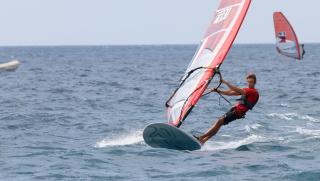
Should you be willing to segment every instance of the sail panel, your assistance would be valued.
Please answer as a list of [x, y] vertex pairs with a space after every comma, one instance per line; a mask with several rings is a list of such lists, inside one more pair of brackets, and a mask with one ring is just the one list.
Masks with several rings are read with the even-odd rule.
[[179, 127], [188, 114], [196, 104], [203, 94], [215, 73], [215, 69], [222, 64], [241, 26], [251, 2], [251, 0], [221, 0], [217, 10], [216, 11], [207, 31], [199, 46], [198, 50], [195, 54], [184, 75], [181, 82], [180, 87], [176, 90], [167, 103], [167, 111], [168, 121], [175, 126]]

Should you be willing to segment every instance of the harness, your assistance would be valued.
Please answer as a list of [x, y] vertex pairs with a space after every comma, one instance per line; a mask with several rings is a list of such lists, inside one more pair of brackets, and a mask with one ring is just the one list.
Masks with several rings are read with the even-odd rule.
[[252, 110], [253, 108], [257, 103], [259, 99], [259, 95], [258, 93], [256, 101], [254, 102], [247, 101], [249, 100], [247, 99], [246, 95], [242, 95], [240, 99], [238, 99], [239, 103], [245, 106], [249, 109]]

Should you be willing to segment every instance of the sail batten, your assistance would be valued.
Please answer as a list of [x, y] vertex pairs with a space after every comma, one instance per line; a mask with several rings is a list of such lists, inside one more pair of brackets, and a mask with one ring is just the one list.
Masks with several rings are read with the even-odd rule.
[[217, 10], [215, 11], [214, 16], [199, 46], [198, 50], [195, 54], [185, 73], [178, 89], [173, 94], [167, 102], [167, 112], [168, 122], [178, 127], [179, 127], [196, 104], [206, 89], [212, 78], [215, 74], [215, 70], [222, 64], [238, 32], [245, 17], [251, 2], [251, 0], [221, 0]]

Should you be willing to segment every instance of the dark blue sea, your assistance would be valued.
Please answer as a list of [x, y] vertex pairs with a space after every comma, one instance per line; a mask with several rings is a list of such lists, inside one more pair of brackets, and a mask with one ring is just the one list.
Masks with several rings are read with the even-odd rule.
[[[0, 72], [0, 180], [159, 180], [193, 180], [253, 180], [320, 180], [320, 45], [306, 44], [307, 53], [304, 60], [298, 61], [278, 55], [273, 45], [234, 45], [220, 70], [225, 79], [239, 86], [245, 86], [245, 75], [249, 72], [256, 72], [258, 79], [257, 87], [260, 91], [260, 101], [254, 110], [248, 113], [245, 119], [233, 122], [226, 126], [200, 150], [193, 152], [151, 148], [145, 144], [142, 138], [142, 130], [149, 123], [166, 122], [164, 104], [178, 84], [197, 47], [193, 45], [165, 46], [123, 46], [35, 47], [0, 47], [0, 61], [5, 62], [17, 58], [23, 63], [15, 72]], [[217, 95], [211, 94], [200, 101], [182, 127], [186, 132], [203, 133], [231, 106]]]

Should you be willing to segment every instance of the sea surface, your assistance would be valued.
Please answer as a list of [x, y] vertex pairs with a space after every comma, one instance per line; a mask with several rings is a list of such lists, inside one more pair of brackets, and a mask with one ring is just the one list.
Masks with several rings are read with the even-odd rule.
[[[273, 45], [234, 45], [220, 70], [225, 79], [241, 87], [245, 86], [245, 75], [249, 72], [256, 72], [258, 79], [257, 87], [260, 92], [260, 100], [254, 110], [248, 113], [245, 119], [233, 122], [226, 126], [200, 150], [193, 152], [151, 148], [144, 143], [142, 136], [143, 127], [151, 123], [166, 122], [164, 104], [178, 84], [197, 47], [193, 45], [161, 46], [123, 46], [35, 47], [0, 47], [0, 61], [5, 62], [17, 58], [23, 63], [15, 72], [0, 72], [0, 180], [156, 180], [160, 181], [167, 180], [249, 180], [320, 180], [320, 44], [307, 44], [305, 60], [299, 61], [278, 55]], [[183, 130], [197, 134], [205, 132], [230, 106], [215, 93], [201, 100], [182, 126]]]

